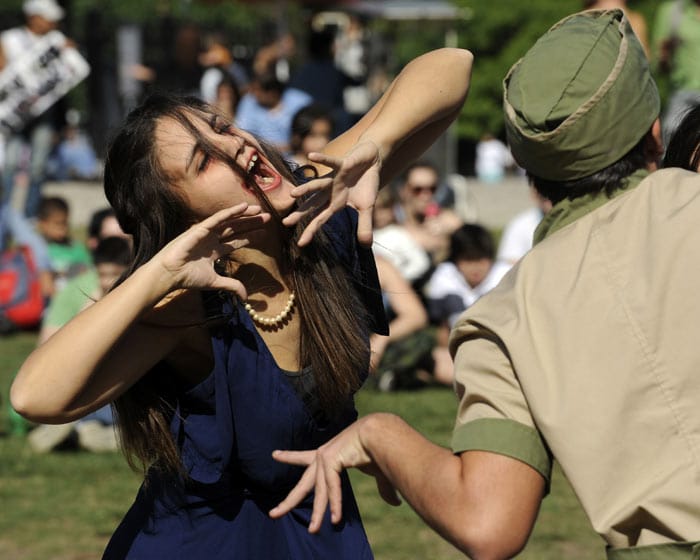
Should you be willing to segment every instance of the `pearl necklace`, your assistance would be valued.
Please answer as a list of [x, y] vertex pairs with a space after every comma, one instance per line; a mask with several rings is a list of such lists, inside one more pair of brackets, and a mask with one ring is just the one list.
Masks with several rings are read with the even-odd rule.
[[262, 326], [279, 328], [286, 321], [294, 306], [295, 298], [294, 292], [290, 292], [289, 298], [285, 307], [279, 314], [273, 317], [268, 317], [257, 313], [249, 303], [245, 303], [244, 307], [254, 322]]

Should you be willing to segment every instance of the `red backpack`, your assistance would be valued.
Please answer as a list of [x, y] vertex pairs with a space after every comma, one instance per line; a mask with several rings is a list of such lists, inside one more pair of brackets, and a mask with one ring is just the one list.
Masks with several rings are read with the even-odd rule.
[[45, 302], [42, 292], [37, 269], [30, 249], [26, 246], [17, 246], [0, 253], [0, 332], [6, 332], [17, 328], [22, 329], [32, 329], [39, 325], [45, 306]]

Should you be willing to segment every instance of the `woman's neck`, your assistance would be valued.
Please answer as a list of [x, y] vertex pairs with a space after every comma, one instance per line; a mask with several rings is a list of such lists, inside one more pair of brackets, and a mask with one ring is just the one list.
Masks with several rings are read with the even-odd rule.
[[287, 286], [288, 268], [281, 243], [282, 233], [275, 235], [272, 231], [262, 231], [249, 234], [249, 244], [235, 251], [230, 255], [235, 267], [233, 273], [234, 277], [242, 282], [249, 295], [261, 293], [270, 298], [281, 291], [285, 291]]

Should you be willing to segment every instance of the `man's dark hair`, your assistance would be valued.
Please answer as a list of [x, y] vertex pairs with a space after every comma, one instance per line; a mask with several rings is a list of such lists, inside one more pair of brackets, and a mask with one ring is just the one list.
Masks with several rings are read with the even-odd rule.
[[291, 127], [291, 140], [290, 142], [292, 150], [296, 151], [301, 149], [301, 141], [309, 135], [315, 122], [321, 120], [325, 120], [331, 125], [331, 134], [333, 136], [334, 120], [330, 112], [323, 106], [317, 103], [313, 103], [302, 108], [296, 112], [292, 120]]
[[689, 110], [685, 114], [682, 120], [671, 136], [663, 160], [662, 167], [677, 167], [693, 171], [697, 171], [700, 164], [700, 104]]
[[647, 163], [645, 149], [646, 135], [644, 135], [636, 145], [620, 159], [608, 166], [592, 174], [582, 178], [565, 181], [554, 181], [541, 178], [528, 172], [528, 177], [537, 191], [543, 196], [555, 204], [566, 198], [574, 199], [590, 193], [604, 192], [609, 197], [619, 188], [623, 185], [624, 180], [637, 170], [646, 168]]
[[430, 161], [426, 160], [420, 160], [413, 163], [408, 167], [407, 167], [402, 176], [404, 182], [407, 180], [411, 173], [415, 169], [422, 168], [426, 168], [430, 169], [434, 171], [438, 178], [440, 178], [440, 172], [435, 164]]
[[284, 84], [278, 79], [274, 71], [267, 71], [257, 75], [255, 79], [257, 83], [261, 90], [268, 92], [272, 91], [277, 92], [281, 94], [285, 88]]
[[114, 209], [107, 207], [96, 211], [92, 215], [88, 227], [87, 233], [90, 238], [98, 239], [100, 236], [102, 225], [105, 219], [110, 216], [115, 216]]
[[113, 264], [127, 267], [131, 261], [131, 245], [127, 239], [122, 237], [106, 237], [99, 242], [93, 254], [93, 261], [96, 266], [102, 264]]
[[37, 217], [41, 220], [48, 218], [49, 215], [55, 212], [60, 212], [65, 214], [69, 214], [69, 206], [66, 200], [62, 197], [55, 196], [53, 197], [42, 197], [40, 201], [37, 213]]
[[492, 235], [487, 229], [478, 224], [465, 224], [458, 229], [451, 235], [450, 242], [450, 246], [449, 261], [454, 262], [457, 260], [467, 260], [474, 261], [484, 259], [494, 260], [496, 255], [496, 246]]

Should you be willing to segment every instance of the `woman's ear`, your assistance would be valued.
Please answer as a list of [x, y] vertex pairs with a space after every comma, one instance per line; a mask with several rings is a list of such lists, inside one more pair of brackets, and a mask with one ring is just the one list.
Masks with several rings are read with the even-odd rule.
[[660, 166], [661, 159], [664, 153], [664, 146], [662, 138], [661, 125], [660, 120], [658, 117], [653, 123], [650, 129], [645, 136], [644, 151], [648, 169], [651, 171], [657, 170]]

